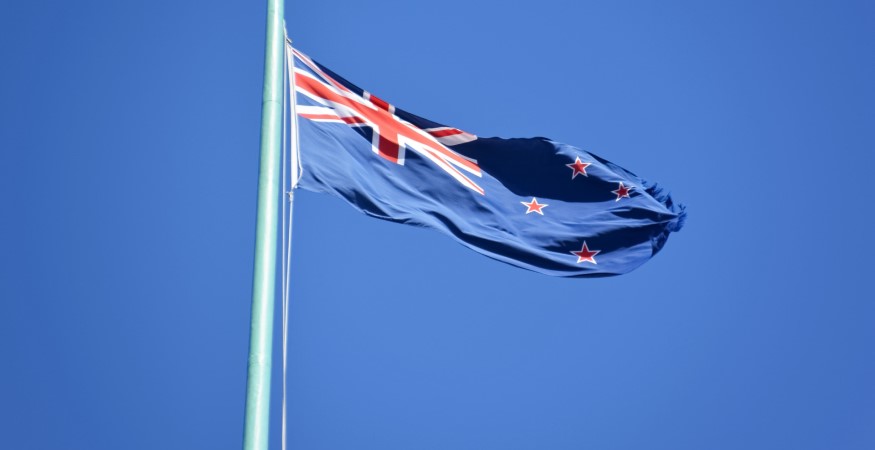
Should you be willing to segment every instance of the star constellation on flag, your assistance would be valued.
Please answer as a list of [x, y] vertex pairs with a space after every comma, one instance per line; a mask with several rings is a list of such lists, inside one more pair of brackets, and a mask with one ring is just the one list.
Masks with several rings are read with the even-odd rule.
[[[577, 251], [570, 251], [571, 254], [577, 256], [577, 263], [588, 262], [596, 265], [595, 255], [601, 252], [600, 250], [590, 250], [585, 240], [581, 249]], [[545, 203], [540, 203], [534, 196], [530, 201], [519, 201], [522, 205], [526, 206], [525, 214], [536, 213], [542, 216], [544, 215], [543, 208], [550, 206]], [[572, 179], [581, 174], [588, 177], [586, 170], [593, 163], [582, 162], [578, 155], [574, 162], [565, 165], [573, 170]], [[619, 201], [624, 198], [630, 198], [630, 193], [634, 188], [634, 186], [626, 186], [622, 181], [618, 183], [618, 189], [610, 191], [616, 195], [615, 201]]]

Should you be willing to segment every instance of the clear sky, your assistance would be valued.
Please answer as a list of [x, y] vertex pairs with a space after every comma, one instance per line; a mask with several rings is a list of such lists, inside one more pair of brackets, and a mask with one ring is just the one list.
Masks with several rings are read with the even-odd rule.
[[[689, 209], [688, 223], [653, 260], [628, 275], [606, 279], [557, 279], [489, 260], [435, 232], [367, 218], [333, 197], [302, 192], [296, 198], [290, 349], [290, 449], [556, 449], [875, 449], [875, 294], [870, 178], [875, 146], [875, 7], [872, 2], [735, 2], [447, 1], [287, 2], [290, 35], [300, 49], [357, 84], [416, 114], [484, 136], [544, 136], [584, 148], [664, 185]], [[7, 449], [236, 449], [241, 447], [251, 286], [265, 12], [262, 1], [84, 1], [3, 2], [0, 13], [0, 437]]]

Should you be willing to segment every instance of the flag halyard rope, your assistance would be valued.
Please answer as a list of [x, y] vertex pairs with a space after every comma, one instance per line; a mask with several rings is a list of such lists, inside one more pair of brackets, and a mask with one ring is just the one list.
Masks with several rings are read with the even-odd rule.
[[283, 204], [282, 229], [282, 378], [281, 449], [287, 450], [287, 395], [289, 308], [294, 198], [294, 192], [303, 172], [300, 158], [294, 83], [293, 56], [291, 42], [284, 27], [285, 43], [284, 92], [283, 98], [282, 149], [282, 183], [284, 195]]

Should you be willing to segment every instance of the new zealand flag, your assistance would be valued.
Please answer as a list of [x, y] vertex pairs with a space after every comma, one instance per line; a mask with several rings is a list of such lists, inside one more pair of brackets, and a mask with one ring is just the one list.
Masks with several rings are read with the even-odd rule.
[[680, 229], [686, 213], [661, 189], [626, 170], [589, 152], [544, 138], [501, 139], [481, 137], [410, 114], [361, 89], [289, 46], [296, 107], [303, 174], [298, 186], [308, 190], [335, 194], [365, 213], [378, 218], [437, 229], [475, 251], [513, 265], [551, 275], [581, 277], [614, 275], [629, 272], [655, 255], [666, 243], [669, 233]]

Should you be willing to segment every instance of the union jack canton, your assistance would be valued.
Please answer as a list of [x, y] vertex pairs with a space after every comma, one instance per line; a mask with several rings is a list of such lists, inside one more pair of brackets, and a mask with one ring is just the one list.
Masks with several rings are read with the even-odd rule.
[[442, 232], [475, 251], [512, 265], [551, 275], [579, 277], [606, 276], [626, 273], [646, 262], [664, 246], [670, 232], [680, 230], [685, 217], [684, 207], [674, 203], [668, 193], [630, 172], [592, 153], [544, 138], [484, 138], [413, 115], [356, 86], [293, 48], [287, 46], [293, 76], [289, 77], [295, 96], [303, 176], [297, 186], [308, 190], [335, 194], [368, 215], [391, 221], [429, 227]]

